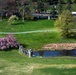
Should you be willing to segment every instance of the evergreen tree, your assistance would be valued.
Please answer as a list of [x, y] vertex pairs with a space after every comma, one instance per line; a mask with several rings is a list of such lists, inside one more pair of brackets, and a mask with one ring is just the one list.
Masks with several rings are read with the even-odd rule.
[[72, 29], [75, 29], [76, 28], [75, 23], [75, 18], [74, 17], [69, 10], [65, 10], [65, 12], [64, 10], [56, 21], [55, 23], [55, 27], [56, 27], [61, 30], [61, 36], [65, 38], [67, 38], [71, 36], [70, 34], [71, 34]]

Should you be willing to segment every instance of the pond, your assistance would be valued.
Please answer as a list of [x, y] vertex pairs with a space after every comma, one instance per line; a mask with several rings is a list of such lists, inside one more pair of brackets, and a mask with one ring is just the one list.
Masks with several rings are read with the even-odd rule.
[[48, 57], [61, 56], [76, 56], [76, 50], [66, 50], [58, 51], [60, 50], [53, 51], [47, 50], [49, 51], [45, 50], [43, 51], [35, 51], [33, 52], [33, 56], [37, 56]]

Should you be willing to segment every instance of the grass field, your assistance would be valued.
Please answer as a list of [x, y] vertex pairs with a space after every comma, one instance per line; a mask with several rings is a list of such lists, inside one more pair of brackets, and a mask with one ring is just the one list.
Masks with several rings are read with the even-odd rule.
[[[60, 37], [60, 33], [55, 31], [56, 32], [52, 32], [38, 33], [24, 34], [13, 35], [17, 38], [18, 42], [20, 42], [22, 44], [26, 45], [26, 48], [31, 48], [35, 50], [39, 49], [43, 49], [42, 48], [45, 44], [52, 43], [61, 43], [72, 42], [76, 42], [76, 40], [74, 39], [63, 39]], [[41, 30], [54, 30], [55, 29], [54, 26], [54, 20], [45, 20], [31, 21], [25, 21], [24, 25], [21, 21], [17, 21], [14, 25], [8, 25], [7, 20], [2, 20], [4, 21], [0, 22], [0, 32], [24, 32], [28, 31]], [[0, 37], [4, 37], [7, 35], [1, 35], [0, 33]]]
[[[71, 57], [67, 56], [63, 57], [46, 57], [48, 58], [44, 57], [43, 58], [39, 57], [36, 57], [28, 58], [28, 55], [24, 55], [20, 53], [16, 48], [16, 50], [14, 49], [15, 50], [3, 51], [0, 50], [0, 75], [76, 75], [76, 57]], [[54, 32], [50, 32], [40, 33], [24, 34], [14, 35], [20, 43], [26, 45], [26, 47], [27, 49], [32, 48], [30, 49], [38, 50], [42, 49], [42, 48], [45, 44], [52, 43], [68, 43], [72, 42], [72, 43], [76, 42], [76, 39], [64, 39], [60, 36], [60, 32], [59, 31], [55, 32], [57, 31]], [[2, 20], [4, 21], [0, 21], [0, 32], [24, 32], [28, 31], [43, 30], [52, 30], [56, 29], [54, 27], [54, 20], [45, 20], [29, 21], [25, 21], [25, 23], [20, 22], [22, 21], [17, 21], [15, 24], [11, 25], [8, 24], [7, 20]], [[76, 4], [72, 5], [73, 9], [71, 10], [75, 11], [76, 9]], [[7, 35], [4, 35], [0, 34], [0, 37], [4, 37]], [[64, 10], [66, 6], [64, 6], [63, 8]]]
[[9, 52], [4, 51], [0, 51], [0, 75], [75, 75], [76, 73], [76, 57], [58, 57], [44, 58], [38, 58], [40, 57], [32, 58], [28, 58], [28, 56], [22, 55], [16, 50], [11, 50], [13, 51], [7, 51]]
[[[28, 58], [28, 56], [27, 55], [23, 55], [17, 50], [11, 50], [9, 51], [0, 51], [0, 75], [75, 75], [76, 73], [76, 57], [56, 57], [42, 58], [38, 57], [32, 58]], [[76, 42], [76, 40], [74, 39], [63, 39], [60, 37], [60, 33], [55, 31], [56, 32], [50, 32], [40, 33], [24, 34], [14, 35], [20, 43], [25, 44], [26, 46], [26, 48], [31, 48], [35, 50], [42, 49], [43, 45], [50, 43], [57, 43], [55, 42], [59, 43], [72, 42]], [[17, 31], [21, 32], [25, 31], [40, 30], [49, 30], [47, 29], [51, 30], [55, 29], [54, 26], [54, 21], [52, 20], [46, 20], [30, 21], [25, 21], [24, 25], [23, 23], [22, 25], [21, 21], [19, 21], [14, 25], [8, 25], [7, 20], [2, 20], [4, 21], [0, 22], [0, 32], [19, 32]], [[7, 35], [0, 35], [0, 37], [4, 37]]]
[[41, 30], [45, 30], [50, 29], [54, 27], [54, 21], [52, 20], [45, 20], [31, 21], [25, 21], [25, 23], [22, 23], [22, 21], [18, 21], [14, 24], [13, 25], [9, 25], [7, 20], [2, 20], [4, 21], [0, 22], [0, 32], [3, 32], [1, 31], [6, 32], [4, 31], [9, 32], [19, 32], [28, 31]]

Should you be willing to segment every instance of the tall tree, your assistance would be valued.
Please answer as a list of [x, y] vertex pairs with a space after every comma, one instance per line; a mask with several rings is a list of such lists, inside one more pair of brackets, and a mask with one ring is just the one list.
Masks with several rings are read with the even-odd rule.
[[75, 22], [75, 18], [74, 17], [69, 10], [64, 10], [56, 21], [55, 23], [55, 27], [56, 27], [61, 30], [61, 36], [65, 38], [69, 38], [67, 37], [72, 36], [70, 35], [72, 30], [72, 29], [76, 29]]
[[30, 11], [30, 6], [29, 8], [30, 4], [30, 0], [21, 0], [19, 4], [18, 2], [19, 6], [18, 4], [18, 11], [20, 12], [22, 17], [22, 21], [24, 22], [25, 18], [25, 14], [29, 13], [28, 14], [32, 11]]
[[37, 8], [40, 12], [43, 11], [44, 11], [44, 3], [42, 1], [38, 1], [37, 4]]
[[71, 0], [67, 0], [67, 4], [66, 9], [67, 9], [71, 11]]
[[54, 5], [52, 5], [51, 15], [52, 19], [55, 19], [56, 13], [56, 6]]
[[62, 10], [62, 0], [59, 0], [58, 3], [58, 14], [61, 14]]
[[73, 3], [76, 3], [76, 0], [73, 0]]
[[0, 0], [0, 21], [2, 21], [3, 11], [6, 6], [6, 1], [2, 0]]
[[68, 1], [71, 5], [72, 1], [73, 0], [67, 0], [67, 3]]

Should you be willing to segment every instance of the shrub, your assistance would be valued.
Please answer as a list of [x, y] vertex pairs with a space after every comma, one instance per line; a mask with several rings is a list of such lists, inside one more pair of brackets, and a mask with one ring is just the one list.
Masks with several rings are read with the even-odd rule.
[[75, 22], [75, 18], [74, 17], [69, 10], [65, 10], [67, 11], [63, 11], [61, 14], [60, 16], [59, 14], [59, 18], [55, 21], [55, 27], [56, 27], [61, 30], [61, 36], [65, 38], [69, 38], [69, 36], [70, 36], [73, 29], [76, 29]]
[[9, 17], [8, 22], [9, 25], [14, 24], [17, 19], [18, 21], [18, 17], [15, 15], [13, 15]]
[[18, 48], [19, 44], [16, 40], [16, 38], [12, 37], [14, 36], [10, 34], [8, 35], [4, 38], [0, 38], [0, 49], [2, 50], [10, 48]]
[[25, 17], [26, 20], [33, 20], [34, 19], [32, 15], [28, 14], [26, 14]]

